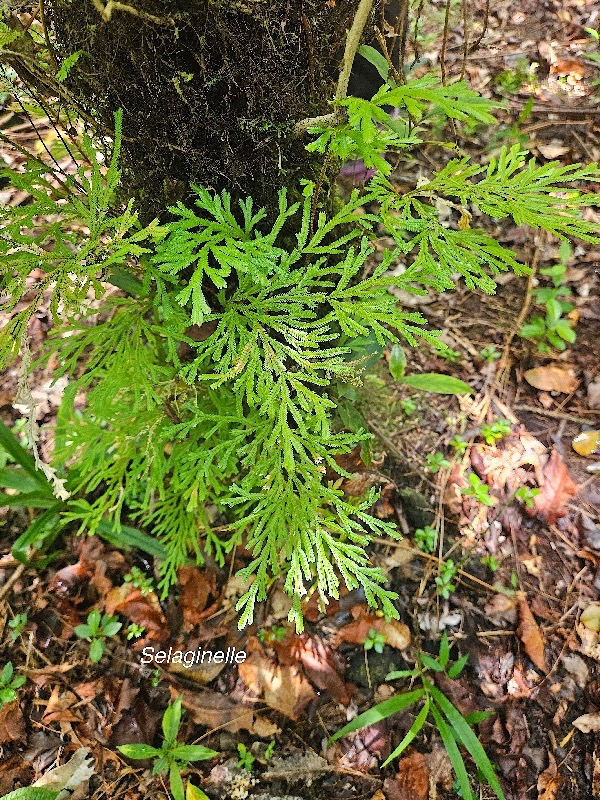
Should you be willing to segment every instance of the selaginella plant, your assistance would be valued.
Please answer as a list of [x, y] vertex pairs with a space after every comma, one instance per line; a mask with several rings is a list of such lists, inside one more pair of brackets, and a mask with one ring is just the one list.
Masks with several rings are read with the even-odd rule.
[[[27, 322], [49, 292], [55, 326], [45, 355], [57, 354], [56, 376], [70, 379], [58, 418], [51, 475], [68, 501], [60, 516], [83, 532], [94, 533], [105, 522], [134, 521], [164, 544], [161, 590], [166, 593], [189, 557], [201, 564], [207, 552], [220, 563], [241, 544], [251, 556], [241, 574], [248, 586], [238, 605], [241, 626], [252, 621], [256, 602], [264, 600], [271, 582], [281, 575], [292, 604], [289, 618], [302, 628], [302, 598], [315, 589], [324, 601], [338, 595], [342, 582], [349, 590], [362, 586], [368, 603], [395, 617], [394, 593], [385, 586], [385, 575], [371, 564], [367, 549], [372, 536], [398, 536], [394, 526], [369, 514], [376, 493], [357, 499], [346, 497], [339, 484], [345, 472], [337, 459], [369, 438], [366, 430], [344, 428], [335, 413], [341, 386], [359, 384], [367, 361], [366, 341], [382, 352], [388, 344], [443, 346], [421, 313], [404, 309], [389, 290], [393, 285], [415, 294], [451, 290], [460, 279], [472, 290], [494, 293], [494, 276], [501, 271], [527, 272], [514, 253], [472, 224], [472, 212], [544, 229], [561, 240], [571, 236], [597, 243], [597, 227], [582, 216], [581, 209], [598, 201], [582, 187], [600, 177], [596, 166], [537, 164], [518, 147], [503, 149], [483, 165], [459, 155], [403, 193], [394, 183], [391, 164], [419, 146], [432, 119], [493, 125], [493, 105], [462, 82], [445, 85], [432, 73], [397, 86], [390, 78], [372, 100], [351, 97], [340, 100], [338, 114], [305, 127], [312, 139], [307, 146], [328, 161], [361, 157], [375, 173], [362, 189], [331, 205], [314, 181], [304, 180], [293, 200], [284, 188], [278, 193], [278, 211], [270, 218], [248, 198], [234, 205], [228, 193], [193, 185], [193, 202], [171, 206], [169, 222], [140, 225], [132, 203], [116, 205], [122, 116], [117, 112], [111, 161], [103, 168], [90, 138], [82, 139], [85, 161], [73, 177], [57, 182], [49, 167], [32, 158], [21, 171], [3, 170], [1, 175], [32, 196], [31, 204], [0, 209], [0, 252], [9, 323], [0, 331], [0, 350], [5, 364], [21, 346], [28, 364]], [[395, 243], [374, 263], [375, 240], [382, 231]], [[439, 201], [454, 210], [454, 224], [440, 221]], [[84, 392], [85, 408], [75, 407], [75, 397]]]

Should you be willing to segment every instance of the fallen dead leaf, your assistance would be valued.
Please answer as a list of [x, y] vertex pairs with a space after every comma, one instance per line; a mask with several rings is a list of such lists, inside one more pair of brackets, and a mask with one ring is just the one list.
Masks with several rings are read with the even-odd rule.
[[243, 679], [249, 690], [259, 697], [263, 697], [266, 704], [293, 720], [297, 719], [303, 710], [316, 696], [312, 687], [302, 672], [299, 664], [281, 665], [267, 655], [258, 640], [251, 638], [246, 648], [248, 655], [247, 659], [238, 666], [239, 675]]
[[539, 627], [528, 605], [525, 595], [521, 592], [518, 596], [520, 622], [518, 630], [518, 634], [522, 641], [526, 652], [533, 664], [545, 674], [548, 670], [545, 659], [544, 648], [544, 641]]
[[334, 648], [340, 643], [345, 642], [359, 644], [363, 644], [369, 635], [369, 631], [374, 630], [385, 637], [385, 645], [404, 651], [409, 646], [411, 641], [410, 632], [407, 626], [397, 620], [386, 621], [384, 617], [378, 617], [368, 612], [364, 606], [354, 606], [352, 611], [355, 621], [344, 626], [338, 631], [333, 640], [332, 644]]
[[400, 760], [398, 773], [394, 779], [386, 779], [384, 783], [384, 791], [388, 800], [427, 800], [429, 793], [429, 767], [423, 754], [416, 751]]
[[585, 714], [574, 720], [573, 725], [575, 727], [583, 733], [600, 732], [600, 712], [592, 712], [594, 713]]
[[540, 492], [534, 498], [534, 509], [525, 509], [532, 515], [536, 515], [544, 521], [553, 525], [559, 517], [565, 516], [568, 510], [566, 504], [577, 492], [578, 486], [570, 477], [566, 466], [557, 451], [553, 450], [551, 455], [543, 470], [543, 480], [540, 484]]
[[599, 632], [600, 630], [600, 602], [592, 602], [583, 611], [580, 618], [580, 622], [589, 630]]
[[141, 590], [130, 583], [125, 583], [121, 586], [112, 588], [105, 597], [106, 612], [110, 615], [118, 612], [134, 623], [141, 626], [145, 629], [144, 634], [148, 639], [155, 641], [162, 641], [168, 633], [168, 628], [157, 597], [154, 592], [142, 595]]
[[[211, 729], [221, 729], [236, 733], [241, 730], [245, 730], [253, 735], [263, 738], [273, 736], [280, 732], [280, 728], [266, 718], [255, 714], [251, 708], [230, 700], [221, 693], [209, 691], [198, 692], [184, 691], [182, 704], [189, 712], [195, 724], [203, 725]], [[177, 697], [180, 693], [172, 689], [173, 700]]]
[[13, 702], [3, 704], [0, 710], [0, 744], [4, 744], [10, 742], [24, 740], [26, 735], [26, 730], [23, 715], [18, 700]]
[[48, 701], [45, 712], [42, 717], [42, 723], [47, 724], [58, 721], [61, 722], [80, 722], [82, 719], [69, 709], [78, 703], [78, 699], [74, 693], [67, 690], [61, 694], [59, 692], [59, 687], [55, 686]]
[[555, 758], [551, 752], [548, 752], [549, 760], [549, 767], [538, 776], [537, 786], [538, 792], [538, 800], [555, 800], [558, 791], [562, 784], [562, 776], [559, 774]]
[[524, 372], [524, 378], [530, 385], [537, 389], [544, 391], [555, 391], [566, 394], [570, 394], [578, 387], [579, 382], [575, 376], [573, 369], [554, 365], [548, 365], [528, 370]]
[[[306, 676], [319, 690], [328, 691], [332, 699], [345, 705], [350, 701], [348, 690], [340, 674], [343, 668], [330, 646], [317, 636], [311, 637], [304, 635], [291, 637], [293, 642], [291, 653], [297, 661], [301, 663]], [[279, 655], [280, 648], [275, 642], [274, 646]]]
[[180, 568], [178, 574], [179, 584], [182, 586], [179, 603], [183, 611], [184, 625], [185, 630], [190, 630], [214, 611], [212, 607], [207, 610], [209, 596], [216, 597], [218, 592], [217, 587], [217, 577], [215, 572], [205, 568], [201, 570], [195, 567], [185, 567]]

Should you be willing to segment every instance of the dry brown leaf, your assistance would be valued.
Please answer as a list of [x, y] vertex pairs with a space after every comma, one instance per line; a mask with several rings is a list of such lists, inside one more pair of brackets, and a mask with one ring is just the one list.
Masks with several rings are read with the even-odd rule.
[[297, 719], [303, 710], [316, 696], [312, 687], [301, 671], [300, 665], [292, 664], [283, 666], [277, 663], [267, 655], [257, 639], [251, 638], [248, 643], [246, 650], [248, 657], [245, 662], [239, 664], [238, 668], [239, 674], [252, 692], [257, 696], [262, 696], [266, 704], [291, 719]]
[[554, 365], [548, 365], [528, 370], [524, 372], [524, 378], [530, 385], [537, 389], [544, 391], [555, 391], [566, 394], [570, 394], [578, 387], [579, 383], [572, 369]]
[[[230, 700], [223, 694], [211, 691], [201, 692], [184, 691], [182, 704], [189, 712], [195, 724], [203, 725], [212, 730], [218, 728], [234, 733], [244, 729], [257, 737], [270, 737], [280, 732], [279, 728], [265, 717], [255, 716], [251, 708]], [[174, 699], [180, 694], [173, 689], [172, 694]]]
[[[217, 578], [216, 573], [208, 569], [199, 570], [195, 567], [181, 567], [178, 573], [178, 578], [181, 589], [179, 604], [183, 611], [184, 625], [186, 630], [190, 630], [207, 616], [206, 607], [210, 596], [217, 597]], [[213, 613], [211, 608], [208, 613]]]
[[549, 760], [549, 767], [539, 775], [537, 783], [538, 795], [538, 800], [555, 800], [558, 791], [562, 783], [562, 776], [559, 774], [555, 758], [551, 752], [548, 752]]
[[401, 759], [399, 763], [399, 769], [395, 779], [386, 779], [384, 783], [384, 791], [388, 800], [427, 800], [429, 793], [429, 768], [424, 755], [418, 752], [413, 752], [412, 754]]
[[[348, 690], [340, 674], [343, 667], [338, 661], [330, 646], [317, 636], [311, 637], [304, 635], [293, 637], [292, 653], [297, 661], [301, 663], [306, 676], [319, 690], [328, 691], [333, 699], [345, 705], [350, 701]], [[279, 655], [279, 647], [275, 644], [275, 648]]]
[[534, 514], [547, 523], [554, 524], [558, 518], [564, 516], [568, 511], [566, 504], [577, 492], [578, 486], [570, 477], [566, 466], [557, 451], [553, 450], [551, 455], [543, 470], [543, 481], [540, 485], [540, 492], [534, 498], [534, 509], [526, 509], [530, 514]]
[[386, 621], [385, 618], [376, 616], [368, 612], [364, 606], [355, 606], [352, 610], [355, 621], [342, 627], [334, 637], [334, 647], [343, 642], [363, 644], [369, 636], [369, 632], [373, 630], [385, 637], [385, 644], [400, 650], [404, 650], [409, 646], [411, 641], [410, 632], [407, 626], [397, 620]]
[[544, 648], [544, 640], [539, 627], [528, 605], [525, 595], [521, 591], [518, 595], [520, 623], [518, 630], [518, 634], [522, 641], [526, 652], [533, 664], [545, 674], [548, 670], [545, 659]]
[[143, 596], [140, 589], [135, 587], [130, 583], [125, 583], [121, 586], [111, 589], [105, 597], [106, 612], [111, 615], [117, 612], [128, 618], [132, 623], [142, 626], [145, 630], [145, 637], [154, 641], [162, 641], [168, 634], [168, 627], [157, 597], [154, 591]]
[[59, 694], [59, 687], [55, 686], [48, 701], [45, 712], [42, 717], [42, 723], [47, 724], [58, 721], [61, 722], [80, 722], [82, 719], [69, 709], [79, 702], [75, 694], [69, 691]]
[[571, 724], [585, 734], [593, 732], [600, 732], [600, 712], [592, 712], [594, 713], [585, 714], [579, 717]]
[[26, 735], [26, 730], [23, 715], [18, 700], [13, 702], [3, 704], [0, 710], [0, 744], [3, 744], [14, 741], [24, 740]]

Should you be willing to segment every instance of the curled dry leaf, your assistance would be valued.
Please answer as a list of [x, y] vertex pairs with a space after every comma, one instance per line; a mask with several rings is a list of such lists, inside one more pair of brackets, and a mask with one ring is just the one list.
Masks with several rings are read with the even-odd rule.
[[533, 509], [526, 509], [530, 514], [534, 514], [547, 523], [554, 524], [558, 518], [566, 515], [568, 502], [577, 492], [578, 486], [570, 477], [566, 466], [557, 451], [553, 451], [543, 470], [543, 480], [540, 484], [540, 492], [535, 496]]
[[382, 617], [375, 616], [367, 611], [364, 606], [355, 606], [352, 611], [355, 621], [344, 626], [340, 629], [334, 638], [335, 645], [344, 642], [353, 643], [362, 645], [369, 636], [369, 631], [374, 630], [385, 637], [385, 644], [400, 650], [405, 650], [411, 643], [410, 631], [406, 625], [396, 620], [387, 621]]
[[527, 654], [535, 666], [545, 674], [548, 670], [545, 659], [544, 648], [544, 640], [539, 627], [529, 607], [524, 593], [519, 593], [518, 598], [520, 622], [518, 632]]
[[189, 631], [197, 624], [215, 611], [215, 603], [207, 609], [209, 597], [216, 597], [218, 592], [217, 587], [217, 577], [214, 571], [204, 568], [202, 571], [195, 567], [180, 567], [178, 577], [181, 588], [179, 604], [183, 611], [184, 625], [185, 629]]
[[566, 394], [570, 394], [578, 387], [579, 382], [575, 376], [573, 369], [554, 365], [549, 365], [527, 370], [524, 374], [525, 380], [532, 386], [537, 389], [544, 391], [555, 391]]
[[600, 712], [592, 712], [594, 713], [585, 714], [574, 720], [573, 725], [575, 727], [583, 733], [600, 732]]
[[3, 704], [0, 710], [0, 744], [4, 744], [10, 742], [24, 740], [26, 736], [26, 730], [23, 715], [18, 701]]
[[152, 592], [143, 596], [139, 588], [134, 587], [131, 583], [125, 583], [121, 586], [113, 588], [106, 596], [105, 601], [106, 612], [111, 615], [117, 612], [123, 615], [131, 622], [143, 627], [147, 638], [156, 641], [163, 640], [168, 633], [166, 621], [155, 593]]
[[538, 800], [555, 800], [558, 791], [562, 784], [562, 777], [558, 771], [556, 761], [552, 753], [548, 751], [549, 761], [549, 767], [539, 775], [537, 783], [538, 795]]

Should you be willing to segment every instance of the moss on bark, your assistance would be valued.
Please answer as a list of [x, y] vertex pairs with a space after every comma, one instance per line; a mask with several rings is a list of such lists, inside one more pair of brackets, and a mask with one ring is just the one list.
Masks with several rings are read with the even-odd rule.
[[313, 165], [301, 142], [291, 138], [290, 131], [297, 120], [329, 111], [345, 35], [358, 5], [357, 0], [134, 0], [130, 7], [119, 3], [106, 5], [100, 0], [45, 0], [46, 16], [60, 58], [83, 51], [66, 83], [81, 105], [104, 126], [110, 127], [114, 110], [122, 107], [124, 115], [123, 167], [126, 192], [136, 194], [146, 215], [158, 213], [167, 204], [184, 195], [191, 181], [219, 190], [226, 188], [235, 196], [251, 194], [258, 204], [272, 206], [275, 189], [282, 185], [296, 186], [298, 178], [309, 176]]

